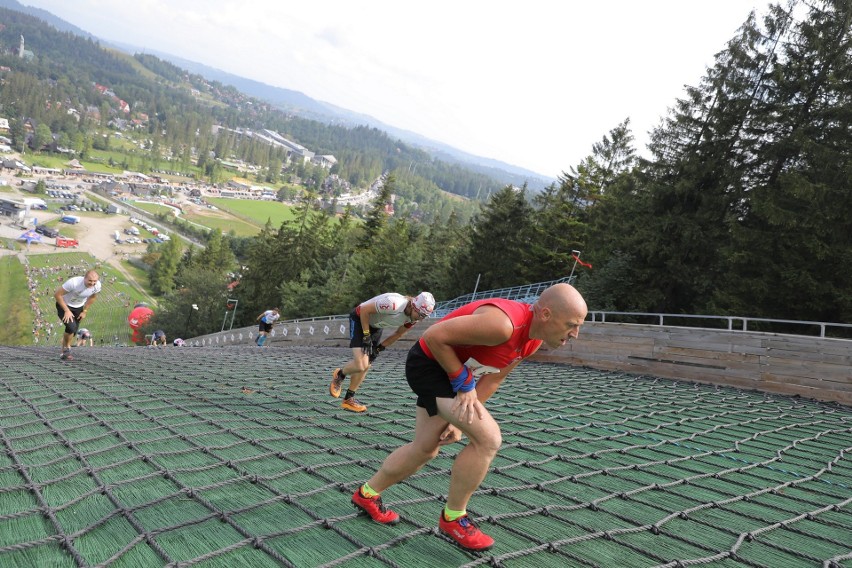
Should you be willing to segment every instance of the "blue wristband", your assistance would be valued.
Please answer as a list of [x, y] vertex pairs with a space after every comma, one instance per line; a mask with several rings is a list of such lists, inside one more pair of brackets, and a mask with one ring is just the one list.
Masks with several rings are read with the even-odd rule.
[[468, 392], [474, 389], [476, 385], [474, 378], [467, 366], [465, 364], [456, 377], [450, 379], [451, 386], [454, 392]]

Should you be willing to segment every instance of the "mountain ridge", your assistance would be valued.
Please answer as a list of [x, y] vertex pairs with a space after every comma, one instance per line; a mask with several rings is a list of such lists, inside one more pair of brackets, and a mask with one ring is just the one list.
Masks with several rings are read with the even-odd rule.
[[369, 115], [349, 110], [334, 104], [312, 98], [302, 92], [269, 84], [237, 75], [168, 53], [126, 44], [101, 40], [116, 48], [131, 54], [135, 52], [148, 53], [206, 78], [232, 86], [247, 94], [269, 102], [300, 117], [343, 126], [367, 126], [376, 128], [432, 154], [437, 158], [469, 167], [474, 166], [474, 170], [493, 175], [494, 171], [502, 171], [516, 176], [527, 177], [531, 182], [536, 181], [543, 187], [556, 180], [545, 175], [491, 158], [474, 155], [411, 131], [389, 125]]
[[476, 155], [458, 149], [448, 144], [434, 140], [414, 132], [387, 124], [369, 115], [352, 111], [331, 103], [317, 100], [299, 91], [271, 85], [231, 73], [168, 53], [119, 42], [102, 39], [68, 22], [44, 9], [24, 5], [16, 0], [0, 0], [0, 6], [28, 14], [41, 19], [58, 30], [72, 33], [120, 50], [132, 55], [136, 53], [148, 53], [206, 78], [230, 85], [251, 96], [267, 101], [281, 109], [303, 118], [344, 126], [366, 126], [375, 128], [429, 153], [440, 160], [461, 165], [483, 174], [504, 178], [498, 173], [510, 174], [513, 183], [520, 183], [525, 178], [535, 190], [539, 184], [542, 188], [557, 180], [548, 176], [495, 159]]

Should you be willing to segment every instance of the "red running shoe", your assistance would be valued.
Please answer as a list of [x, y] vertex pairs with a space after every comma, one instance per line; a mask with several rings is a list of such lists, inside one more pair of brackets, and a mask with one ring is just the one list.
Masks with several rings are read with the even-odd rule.
[[460, 546], [465, 549], [475, 551], [484, 551], [490, 549], [494, 543], [494, 539], [483, 533], [467, 515], [462, 516], [454, 521], [450, 521], [446, 520], [442, 511], [439, 523], [439, 529], [455, 541]]
[[399, 515], [393, 511], [389, 510], [384, 507], [380, 496], [369, 498], [365, 496], [361, 493], [360, 486], [353, 495], [352, 500], [353, 505], [371, 517], [375, 521], [383, 524], [396, 525], [399, 521]]

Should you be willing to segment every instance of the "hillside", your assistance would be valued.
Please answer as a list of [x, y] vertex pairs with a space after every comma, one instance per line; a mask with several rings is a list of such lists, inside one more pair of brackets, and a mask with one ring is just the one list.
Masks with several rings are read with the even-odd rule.
[[[236, 97], [251, 106], [266, 105], [290, 120], [321, 124], [331, 132], [305, 135], [306, 130], [313, 131], [314, 127], [297, 129], [306, 137], [297, 141], [305, 146], [316, 147], [319, 142], [328, 142], [322, 149], [337, 156], [344, 151], [343, 144], [334, 143], [347, 137], [342, 131], [369, 133], [376, 132], [386, 137], [387, 141], [371, 140], [372, 136], [356, 140], [354, 151], [369, 154], [379, 150], [389, 157], [395, 154], [384, 151], [388, 141], [395, 147], [394, 152], [398, 154], [397, 145], [409, 150], [400, 160], [391, 162], [383, 160], [383, 170], [392, 170], [402, 164], [421, 162], [419, 175], [446, 191], [472, 197], [491, 194], [504, 185], [521, 186], [525, 184], [533, 191], [538, 191], [554, 181], [533, 172], [491, 159], [472, 155], [414, 133], [387, 125], [369, 116], [357, 113], [323, 102], [315, 100], [299, 92], [272, 86], [220, 71], [173, 55], [127, 45], [103, 43], [145, 60], [160, 59], [175, 65], [183, 77], [169, 77], [147, 78], [186, 91], [186, 82], [203, 91], [206, 85], [214, 91], [234, 90], [240, 96], [227, 96], [225, 102], [231, 105]], [[93, 44], [101, 46], [100, 40], [43, 10], [21, 5], [15, 0], [0, 0], [0, 6], [38, 18], [64, 34], [87, 39]], [[53, 60], [60, 54], [48, 49], [39, 40], [40, 32], [25, 34], [27, 46], [42, 56], [48, 52]], [[261, 118], [263, 123], [244, 121], [244, 126], [269, 128], [270, 118]], [[5, 49], [16, 49], [18, 36], [3, 39]], [[480, 179], [454, 182], [463, 171]], [[426, 167], [437, 161], [444, 165], [437, 168]], [[353, 150], [352, 144], [346, 143], [345, 150]], [[251, 109], [244, 106], [239, 109], [245, 112]], [[441, 169], [452, 170], [450, 176]], [[475, 194], [470, 187], [477, 188]], [[69, 61], [65, 65], [75, 65]]]
[[534, 190], [541, 189], [555, 180], [534, 172], [496, 160], [467, 153], [446, 144], [433, 140], [410, 131], [394, 127], [365, 114], [354, 112], [327, 102], [315, 100], [301, 92], [273, 86], [225, 72], [215, 68], [170, 54], [120, 43], [115, 46], [129, 53], [146, 52], [202, 76], [206, 79], [235, 87], [242, 92], [268, 102], [285, 111], [299, 117], [349, 128], [360, 126], [374, 128], [428, 153], [435, 158], [452, 164], [456, 164], [508, 184], [520, 186], [526, 183]]

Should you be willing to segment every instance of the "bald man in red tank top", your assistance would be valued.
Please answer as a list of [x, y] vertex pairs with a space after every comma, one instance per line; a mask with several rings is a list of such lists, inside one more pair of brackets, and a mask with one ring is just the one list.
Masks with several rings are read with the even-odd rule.
[[439, 529], [464, 549], [480, 551], [493, 547], [494, 540], [480, 530], [466, 512], [468, 501], [482, 482], [502, 442], [500, 427], [484, 406], [507, 376], [521, 361], [535, 353], [542, 344], [557, 348], [576, 338], [587, 314], [586, 304], [580, 293], [568, 284], [560, 283], [547, 288], [533, 305], [502, 299], [485, 299], [468, 304], [452, 312], [427, 330], [409, 352], [406, 364], [406, 379], [417, 397], [414, 440], [391, 453], [376, 473], [356, 491], [352, 498], [353, 504], [379, 523], [396, 524], [400, 515], [384, 507], [380, 496], [383, 491], [413, 474], [437, 455], [441, 446], [459, 441], [463, 433], [470, 441], [458, 454], [452, 469], [446, 505], [439, 518]]

